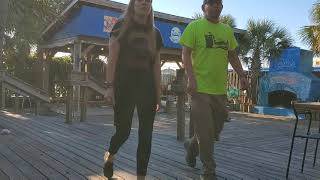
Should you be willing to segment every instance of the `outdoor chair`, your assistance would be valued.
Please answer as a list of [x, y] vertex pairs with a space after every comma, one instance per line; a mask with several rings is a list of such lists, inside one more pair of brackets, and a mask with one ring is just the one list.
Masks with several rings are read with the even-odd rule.
[[[316, 140], [316, 145], [314, 155], [313, 163], [313, 167], [315, 167], [320, 137], [320, 121], [319, 124], [319, 128], [317, 132], [313, 132], [311, 131], [311, 127], [313, 119], [314, 114], [311, 111], [303, 109], [299, 109], [295, 108], [295, 106], [293, 102], [293, 106], [295, 117], [296, 117], [295, 122], [290, 151], [289, 157], [286, 174], [286, 178], [288, 178], [291, 161], [295, 138], [301, 138], [306, 140], [304, 148], [303, 158], [302, 163], [301, 172], [302, 174], [304, 170], [304, 166], [306, 155], [309, 139], [312, 140]], [[297, 133], [299, 118], [302, 114], [303, 115], [308, 124], [306, 132], [301, 133]], [[320, 117], [316, 117], [316, 118], [320, 118]]]

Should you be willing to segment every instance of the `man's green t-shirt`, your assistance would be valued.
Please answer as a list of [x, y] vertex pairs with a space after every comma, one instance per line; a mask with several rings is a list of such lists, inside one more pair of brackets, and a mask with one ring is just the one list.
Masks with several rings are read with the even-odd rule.
[[227, 90], [227, 82], [228, 60], [228, 50], [234, 50], [238, 45], [234, 35], [233, 29], [229, 26], [225, 24], [221, 23], [214, 24], [204, 18], [192, 22], [187, 26], [181, 37], [180, 42], [181, 45], [188, 47], [192, 49], [192, 62], [194, 74], [197, 81], [197, 90], [198, 92], [216, 95], [221, 95], [226, 94]]

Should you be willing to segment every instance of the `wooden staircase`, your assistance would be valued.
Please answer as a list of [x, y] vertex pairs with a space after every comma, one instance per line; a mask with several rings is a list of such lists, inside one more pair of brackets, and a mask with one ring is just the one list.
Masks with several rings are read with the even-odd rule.
[[4, 71], [0, 71], [0, 82], [2, 83], [3, 89], [7, 89], [23, 96], [29, 97], [27, 96], [29, 96], [42, 101], [45, 102], [49, 103], [50, 102], [50, 98], [49, 97], [48, 92], [45, 91], [41, 89], [35, 87], [30, 84], [29, 84], [18, 78], [11, 75], [10, 75]]

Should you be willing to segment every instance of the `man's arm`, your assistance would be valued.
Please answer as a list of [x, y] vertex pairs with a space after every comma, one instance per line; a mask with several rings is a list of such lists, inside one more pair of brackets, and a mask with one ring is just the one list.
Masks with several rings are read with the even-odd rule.
[[245, 74], [243, 70], [242, 65], [237, 54], [235, 50], [230, 50], [228, 53], [228, 58], [231, 65], [236, 72], [239, 76], [240, 77], [241, 89], [247, 89], [249, 85], [249, 83], [247, 79], [246, 78]]
[[232, 50], [228, 52], [228, 58], [231, 65], [236, 72], [240, 77], [245, 77], [244, 71], [243, 70], [242, 65], [235, 50]]
[[188, 47], [184, 46], [183, 45], [182, 52], [182, 58], [186, 72], [188, 79], [188, 87], [187, 89], [188, 93], [192, 95], [192, 94], [196, 93], [197, 89], [197, 85], [193, 70], [192, 63], [192, 59], [191, 55], [192, 53], [192, 49]]
[[183, 61], [186, 72], [188, 78], [194, 78], [193, 70], [192, 65], [192, 57], [191, 59], [192, 50], [191, 48], [184, 46], [183, 45], [182, 52], [182, 61]]

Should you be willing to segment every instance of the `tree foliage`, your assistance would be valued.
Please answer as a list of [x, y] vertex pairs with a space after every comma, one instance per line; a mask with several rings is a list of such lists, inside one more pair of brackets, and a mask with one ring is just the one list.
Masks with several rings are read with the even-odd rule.
[[244, 38], [241, 51], [241, 56], [244, 61], [248, 65], [250, 74], [251, 82], [251, 92], [250, 92], [253, 104], [256, 104], [257, 100], [257, 95], [258, 81], [260, 74], [261, 69], [261, 65], [263, 61], [267, 61], [271, 58], [279, 57], [283, 50], [291, 46], [292, 42], [292, 38], [286, 29], [276, 25], [275, 23], [269, 20], [249, 20], [247, 25], [247, 29]]
[[26, 64], [26, 62], [30, 56], [36, 56], [37, 50], [38, 45], [42, 43], [42, 33], [45, 28], [55, 19], [70, 0], [9, 0], [9, 7], [8, 15], [5, 26], [3, 54], [4, 64], [5, 69], [12, 72], [20, 78], [24, 78], [24, 71]]
[[302, 27], [299, 32], [301, 39], [304, 43], [310, 47], [315, 54], [320, 55], [320, 1], [319, 1], [313, 5], [310, 15], [311, 20], [312, 24], [308, 26]]
[[[235, 19], [232, 15], [228, 14], [229, 15], [221, 15], [220, 18], [220, 22], [225, 23], [223, 24], [227, 24], [231, 27], [234, 28], [236, 27], [236, 23]], [[195, 13], [192, 18], [193, 19], [198, 20], [196, 19], [200, 19], [204, 17], [202, 13]]]

